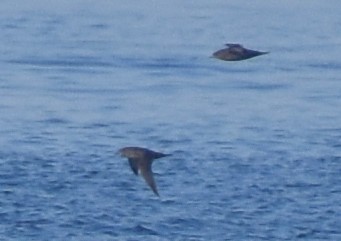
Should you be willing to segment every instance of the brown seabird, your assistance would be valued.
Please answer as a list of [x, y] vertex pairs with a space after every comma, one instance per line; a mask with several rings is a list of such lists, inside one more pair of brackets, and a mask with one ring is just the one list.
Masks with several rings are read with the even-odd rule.
[[120, 153], [122, 157], [124, 157], [128, 158], [130, 166], [135, 175], [138, 175], [139, 171], [141, 175], [142, 175], [146, 182], [157, 196], [159, 196], [155, 182], [153, 177], [152, 166], [153, 161], [156, 159], [168, 156], [171, 154], [165, 154], [158, 152], [153, 151], [145, 148], [137, 147], [124, 147], [117, 152]]
[[238, 44], [234, 44], [228, 43], [229, 44], [224, 44], [228, 47], [217, 51], [213, 53], [212, 57], [222, 60], [227, 61], [236, 61], [243, 60], [251, 58], [269, 53], [270, 52], [263, 52], [247, 49], [242, 46], [243, 45]]

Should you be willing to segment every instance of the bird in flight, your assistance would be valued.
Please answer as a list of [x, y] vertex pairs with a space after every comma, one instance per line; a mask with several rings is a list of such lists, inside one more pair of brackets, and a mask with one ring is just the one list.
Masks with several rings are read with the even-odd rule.
[[168, 156], [170, 156], [170, 154], [165, 154], [158, 152], [153, 151], [145, 148], [137, 147], [125, 147], [121, 149], [117, 152], [123, 157], [124, 157], [128, 158], [129, 163], [132, 170], [135, 175], [137, 175], [140, 173], [152, 190], [158, 197], [159, 195], [153, 176], [152, 167], [152, 162], [156, 159]]
[[228, 47], [226, 48], [219, 50], [213, 53], [212, 57], [215, 58], [226, 61], [238, 61], [247, 59], [255, 57], [261, 55], [267, 54], [270, 52], [263, 52], [244, 48], [242, 45], [238, 44], [229, 43], [224, 45]]

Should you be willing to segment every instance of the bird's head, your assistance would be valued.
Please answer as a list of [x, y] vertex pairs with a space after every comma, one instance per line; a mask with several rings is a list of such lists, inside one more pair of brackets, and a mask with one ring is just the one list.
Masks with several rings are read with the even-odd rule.
[[125, 147], [118, 150], [118, 154], [122, 157], [131, 158], [139, 158], [144, 155], [143, 149], [138, 147]]

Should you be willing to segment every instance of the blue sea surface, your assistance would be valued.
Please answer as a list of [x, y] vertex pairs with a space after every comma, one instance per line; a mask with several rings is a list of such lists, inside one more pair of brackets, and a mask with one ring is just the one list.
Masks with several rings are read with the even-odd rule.
[[[341, 28], [340, 1], [224, 1], [119, 1], [18, 1], [2, 0], [0, 12], [0, 240], [77, 240], [81, 241], [116, 240], [132, 241], [139, 240], [203, 241], [212, 240], [341, 240]], [[156, 197], [140, 176], [136, 177], [130, 169], [128, 162], [117, 154], [117, 150], [126, 146], [139, 146], [173, 155], [154, 161], [153, 169], [160, 196]], [[224, 62], [210, 57], [213, 52], [224, 47], [224, 43], [239, 43], [248, 48], [271, 53], [244, 61]]]

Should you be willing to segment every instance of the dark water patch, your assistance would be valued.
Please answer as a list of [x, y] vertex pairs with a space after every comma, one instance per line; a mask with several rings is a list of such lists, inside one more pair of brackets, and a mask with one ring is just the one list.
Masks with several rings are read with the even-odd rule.
[[262, 91], [269, 91], [280, 90], [289, 88], [290, 87], [286, 84], [278, 84], [260, 83], [244, 81], [239, 81], [238, 83], [234, 82], [234, 87], [237, 89], [253, 90]]
[[166, 225], [174, 226], [179, 228], [180, 227], [186, 226], [186, 229], [195, 229], [200, 228], [202, 224], [200, 220], [195, 218], [187, 217], [182, 217], [184, 218], [178, 217], [170, 217], [172, 218], [168, 218], [166, 222], [168, 224]]
[[95, 87], [93, 88], [85, 86], [77, 86], [63, 87], [50, 88], [46, 90], [52, 93], [58, 93], [63, 96], [67, 96], [69, 94], [74, 94], [74, 96], [69, 96], [70, 98], [73, 97], [78, 97], [82, 95], [88, 95], [90, 94], [104, 96], [102, 95], [112, 94], [114, 95], [119, 92], [118, 90], [102, 87]]
[[325, 70], [340, 70], [341, 68], [341, 63], [335, 62], [322, 62], [318, 63], [310, 63], [306, 65], [311, 68], [315, 68]]
[[31, 58], [27, 58], [8, 60], [7, 62], [11, 64], [28, 65], [30, 65], [40, 67], [67, 67], [65, 68], [71, 67], [69, 68], [78, 67], [85, 67], [90, 68], [101, 67], [105, 68], [113, 66], [108, 62], [104, 61], [94, 57], [63, 57], [56, 59], [49, 59], [39, 58], [32, 56]]
[[297, 226], [295, 234], [296, 232], [296, 238], [307, 240], [332, 240], [337, 239], [341, 236], [341, 232], [334, 230], [325, 229], [316, 227], [317, 228], [298, 227]]
[[18, 30], [23, 29], [27, 26], [30, 21], [31, 20], [27, 17], [21, 16], [20, 17], [2, 18], [2, 25], [5, 30]]
[[300, 182], [290, 182], [292, 183], [287, 183], [285, 186], [285, 187], [290, 188], [305, 190], [308, 188], [317, 188], [321, 187], [321, 184], [320, 183], [316, 183]]
[[82, 128], [87, 129], [91, 129], [89, 130], [96, 129], [106, 129], [112, 125], [116, 126], [124, 124], [123, 125], [125, 124], [120, 122], [110, 123], [111, 124], [107, 123], [104, 123], [100, 122], [102, 123], [96, 122], [98, 123], [92, 123], [84, 125]]
[[146, 57], [141, 56], [141, 58], [131, 57], [125, 57], [115, 56], [114, 58], [114, 62], [118, 64], [123, 64], [123, 66], [136, 68], [149, 69], [166, 69], [168, 68], [173, 69], [177, 69], [188, 68], [190, 63], [191, 62], [181, 61], [181, 59], [173, 58], [160, 58], [156, 57], [148, 59], [144, 58]]
[[121, 107], [118, 105], [114, 104], [110, 104], [102, 107], [103, 111], [112, 111], [119, 110]]
[[229, 169], [231, 169], [231, 171], [239, 174], [247, 174], [253, 172], [254, 168], [249, 164], [237, 163], [233, 163], [229, 165]]
[[304, 99], [308, 101], [312, 101], [318, 103], [318, 104], [325, 103], [325, 104], [333, 106], [333, 105], [337, 105], [337, 102], [336, 102], [341, 96], [341, 94], [339, 93], [333, 94], [335, 93], [326, 95], [325, 93], [314, 93], [309, 96], [305, 96], [301, 98]]
[[158, 232], [157, 232], [151, 228], [146, 226], [147, 225], [143, 225], [139, 224], [140, 225], [137, 225], [129, 229], [131, 233], [132, 232], [135, 233], [137, 235], [156, 235], [154, 236], [158, 235]]
[[88, 26], [91, 28], [92, 28], [100, 30], [105, 30], [110, 28], [111, 27], [107, 24], [102, 23], [98, 23], [96, 24], [92, 24]]
[[280, 71], [288, 73], [292, 73], [296, 72], [299, 68], [297, 65], [297, 67], [287, 66], [277, 66], [276, 69]]
[[65, 125], [70, 123], [71, 122], [64, 118], [52, 117], [51, 117], [52, 118], [48, 118], [43, 120], [39, 120], [38, 122], [44, 124], [60, 125]]
[[228, 149], [232, 149], [233, 142], [232, 141], [216, 140], [210, 140], [206, 142], [208, 143], [206, 144], [211, 145], [218, 146], [222, 148]]
[[161, 58], [156, 58], [149, 61], [136, 62], [135, 66], [138, 67], [145, 69], [188, 69], [194, 66], [192, 65], [191, 65], [187, 62], [179, 61], [175, 59]]

